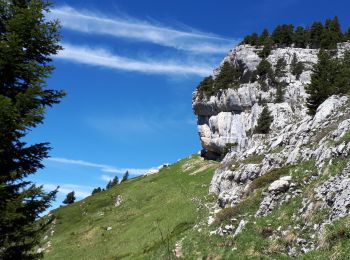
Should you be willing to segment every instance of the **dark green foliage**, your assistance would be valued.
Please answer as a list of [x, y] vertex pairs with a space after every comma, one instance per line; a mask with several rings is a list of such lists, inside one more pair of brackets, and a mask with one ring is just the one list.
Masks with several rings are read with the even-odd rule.
[[313, 72], [311, 79], [311, 83], [306, 87], [306, 91], [309, 95], [309, 98], [307, 99], [309, 112], [311, 115], [315, 114], [318, 106], [331, 95], [335, 92], [335, 85], [337, 76], [336, 75], [338, 70], [338, 66], [336, 61], [331, 58], [330, 54], [326, 51], [320, 50], [318, 57], [318, 63], [314, 65]]
[[207, 97], [209, 97], [215, 94], [214, 85], [214, 81], [212, 77], [213, 76], [208, 76], [210, 77], [205, 77], [200, 83], [197, 88], [197, 89], [199, 92], [201, 94]]
[[268, 38], [264, 41], [263, 46], [264, 46], [262, 50], [258, 52], [258, 56], [263, 59], [267, 58], [270, 54], [273, 48], [273, 44], [274, 44], [273, 40], [270, 38]]
[[106, 187], [106, 189], [109, 189], [119, 184], [119, 179], [116, 175], [112, 180], [109, 181]]
[[233, 66], [230, 62], [227, 61], [226, 60], [221, 68], [219, 73], [215, 79], [214, 84], [215, 93], [221, 89], [227, 89], [233, 86], [234, 83], [238, 83], [242, 73], [238, 67]]
[[284, 90], [281, 84], [280, 83], [277, 87], [276, 92], [276, 97], [275, 101], [276, 103], [280, 103], [284, 102]]
[[298, 62], [298, 59], [296, 53], [295, 54], [294, 52], [293, 57], [290, 67], [291, 65], [291, 71], [294, 76], [296, 76], [296, 79], [299, 80], [300, 76], [304, 70], [304, 64], [302, 62]]
[[44, 14], [51, 6], [45, 1], [35, 0], [29, 1], [0, 1], [0, 172], [0, 259], [32, 259], [40, 256], [34, 252], [34, 247], [38, 245], [41, 232], [47, 227], [47, 222], [39, 224], [35, 222], [39, 215], [47, 209], [55, 196], [56, 192], [45, 193], [41, 186], [36, 186], [25, 178], [43, 167], [42, 160], [47, 157], [50, 149], [47, 143], [27, 144], [23, 139], [32, 129], [43, 122], [45, 109], [59, 102], [64, 93], [47, 88], [45, 81], [54, 69], [51, 65], [51, 57], [61, 49], [58, 43], [60, 39], [58, 22], [45, 20]]
[[295, 31], [294, 34], [293, 40], [294, 44], [294, 47], [299, 48], [305, 48], [308, 46], [309, 38], [309, 34], [308, 30], [304, 29], [302, 26], [298, 26]]
[[252, 32], [252, 34], [245, 37], [243, 41], [244, 44], [249, 44], [253, 46], [256, 46], [258, 44], [259, 38], [258, 34], [254, 32], [253, 34]]
[[297, 48], [305, 48], [309, 47], [312, 48], [335, 49], [338, 43], [345, 41], [350, 40], [350, 29], [345, 33], [342, 32], [338, 17], [334, 17], [333, 19], [327, 19], [324, 25], [320, 22], [315, 22], [312, 24], [310, 29], [299, 26], [294, 30], [294, 26], [290, 24], [278, 25], [274, 30], [270, 37], [266, 28], [260, 36], [255, 33], [246, 37], [242, 43], [249, 44], [255, 46], [264, 46], [263, 50], [258, 53], [261, 58], [266, 58], [269, 54], [273, 47], [280, 47], [293, 46]]
[[276, 27], [272, 34], [272, 38], [274, 42], [275, 43], [280, 46], [289, 46], [293, 43], [294, 33], [294, 26], [290, 24], [283, 24], [285, 25], [280, 25]]
[[275, 68], [275, 72], [274, 73], [275, 77], [284, 77], [286, 72], [286, 68], [287, 64], [284, 58], [279, 58], [277, 61]]
[[129, 172], [127, 171], [126, 171], [123, 176], [121, 182], [126, 182], [124, 181], [128, 180], [129, 176]]
[[310, 30], [310, 47], [313, 48], [319, 48], [321, 44], [321, 39], [323, 32], [323, 24], [320, 22], [314, 22], [311, 27]]
[[333, 58], [326, 50], [320, 50], [318, 57], [318, 63], [314, 65], [313, 72], [311, 79], [311, 83], [306, 87], [306, 91], [309, 95], [308, 102], [309, 114], [315, 114], [318, 106], [325, 100], [330, 96], [334, 94], [347, 94], [350, 89], [350, 51], [346, 51], [343, 58], [339, 59], [337, 58]]
[[335, 18], [333, 20], [329, 19], [326, 20], [325, 25], [322, 32], [321, 39], [321, 48], [326, 49], [336, 49], [337, 47], [337, 43], [341, 42], [343, 38], [343, 35], [340, 26], [339, 21], [337, 17], [333, 17]]
[[211, 76], [203, 79], [197, 88], [201, 97], [209, 97], [216, 94], [217, 93], [221, 90], [226, 89], [233, 87], [238, 86], [238, 84], [242, 82], [242, 78], [243, 72], [239, 66], [235, 66], [230, 63], [231, 62], [225, 61], [221, 68], [219, 73], [215, 79], [214, 81]]
[[346, 34], [345, 32], [343, 38], [344, 40], [345, 41], [350, 41], [350, 26], [347, 31], [346, 30]]
[[338, 64], [338, 68], [335, 86], [336, 94], [348, 94], [350, 89], [350, 52], [349, 50], [344, 53], [344, 57], [340, 60]]
[[92, 195], [98, 193], [102, 191], [102, 190], [99, 186], [98, 188], [94, 188], [92, 192]]
[[255, 133], [264, 134], [265, 134], [269, 133], [270, 129], [270, 126], [273, 120], [273, 118], [270, 113], [270, 112], [267, 107], [268, 106], [265, 106], [262, 111], [258, 119], [257, 124], [257, 125], [254, 130]]
[[273, 77], [273, 72], [271, 64], [265, 59], [263, 59], [258, 65], [255, 73], [258, 77], [258, 81], [261, 86], [263, 90], [263, 91], [267, 91], [267, 87], [266, 80], [268, 79], [272, 79]]
[[268, 29], [265, 28], [260, 36], [259, 35], [258, 44], [259, 46], [264, 45], [266, 44], [270, 37], [268, 30]]
[[74, 203], [76, 198], [75, 197], [75, 192], [73, 191], [69, 193], [68, 193], [64, 201], [63, 202], [63, 203], [68, 205]]

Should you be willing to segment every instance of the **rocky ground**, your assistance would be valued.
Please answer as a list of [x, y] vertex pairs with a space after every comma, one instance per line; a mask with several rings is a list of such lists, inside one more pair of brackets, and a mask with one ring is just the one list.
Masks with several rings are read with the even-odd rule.
[[[348, 157], [350, 149], [350, 99], [346, 96], [331, 96], [320, 105], [315, 116], [307, 115], [305, 86], [310, 83], [313, 64], [317, 62], [318, 50], [291, 48], [280, 48], [273, 51], [267, 59], [274, 67], [279, 58], [283, 57], [287, 62], [287, 73], [283, 80], [288, 83], [284, 95], [284, 102], [275, 104], [276, 89], [270, 88], [266, 91], [261, 90], [257, 82], [241, 84], [238, 88], [224, 90], [214, 96], [202, 98], [195, 92], [193, 98], [193, 109], [198, 118], [198, 130], [202, 145], [208, 156], [223, 155], [226, 144], [231, 144], [231, 148], [222, 161], [211, 182], [210, 192], [218, 196], [217, 205], [212, 210], [209, 223], [213, 222], [216, 215], [220, 214], [221, 208], [234, 209], [252, 197], [255, 190], [263, 181], [269, 185], [261, 194], [261, 199], [254, 216], [241, 217], [237, 220], [226, 221], [210, 233], [215, 234], [235, 236], [243, 230], [246, 223], [268, 215], [276, 209], [296, 198], [302, 202], [290, 217], [296, 226], [280, 227], [270, 232], [269, 239], [275, 240], [293, 234], [286, 253], [293, 257], [321, 247], [325, 236], [325, 227], [340, 218], [348, 216], [350, 205], [350, 186]], [[257, 49], [248, 45], [242, 45], [232, 49], [224, 60], [240, 66], [247, 73], [255, 70], [261, 59], [257, 55]], [[258, 101], [264, 99], [273, 117], [270, 134], [264, 135], [251, 133], [263, 108]], [[306, 68], [298, 80], [290, 71], [290, 65], [294, 52]], [[311, 169], [304, 169], [298, 174], [294, 174], [295, 167], [306, 164], [312, 165]], [[338, 55], [342, 55], [345, 49], [350, 48], [350, 43], [338, 44]], [[218, 73], [219, 69], [214, 72], [214, 76]]]

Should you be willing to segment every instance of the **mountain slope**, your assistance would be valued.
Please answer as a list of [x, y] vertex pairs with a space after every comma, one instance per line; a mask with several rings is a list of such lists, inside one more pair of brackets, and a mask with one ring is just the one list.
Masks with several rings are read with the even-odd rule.
[[[163, 169], [157, 174], [145, 177], [141, 177], [129, 180], [108, 190], [96, 194], [74, 204], [56, 209], [51, 214], [56, 218], [44, 241], [45, 259], [115, 259], [124, 258], [128, 259], [163, 258], [172, 253], [173, 246], [186, 230], [191, 229], [204, 212], [202, 208], [207, 199], [208, 186], [218, 163], [202, 160], [197, 154]], [[116, 207], [115, 203], [118, 195], [122, 196], [122, 203]]]

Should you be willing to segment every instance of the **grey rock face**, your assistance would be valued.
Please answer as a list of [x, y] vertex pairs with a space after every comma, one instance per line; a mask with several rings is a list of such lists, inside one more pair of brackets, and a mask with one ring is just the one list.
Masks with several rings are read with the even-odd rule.
[[325, 202], [327, 206], [331, 209], [330, 220], [334, 220], [340, 217], [343, 217], [349, 214], [350, 204], [350, 165], [348, 165], [343, 171], [342, 173], [335, 176], [331, 178], [327, 181], [315, 189], [316, 198], [321, 200]]

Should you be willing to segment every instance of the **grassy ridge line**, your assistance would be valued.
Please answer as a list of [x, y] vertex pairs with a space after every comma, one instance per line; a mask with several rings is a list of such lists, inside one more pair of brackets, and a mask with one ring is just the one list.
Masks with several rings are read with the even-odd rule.
[[[122, 184], [103, 192], [98, 193], [72, 205], [57, 209], [53, 213], [56, 218], [53, 236], [49, 238], [52, 244], [50, 250], [44, 255], [44, 259], [117, 259], [121, 258], [130, 259], [163, 259], [170, 255], [177, 240], [181, 238], [181, 234], [185, 231], [192, 228], [200, 216], [198, 201], [202, 201], [208, 193], [208, 186], [218, 163], [201, 160], [196, 154], [164, 169], [159, 173], [151, 176], [132, 179]], [[118, 207], [114, 207], [116, 195], [122, 195], [124, 202]], [[107, 232], [107, 227], [113, 228]]]

